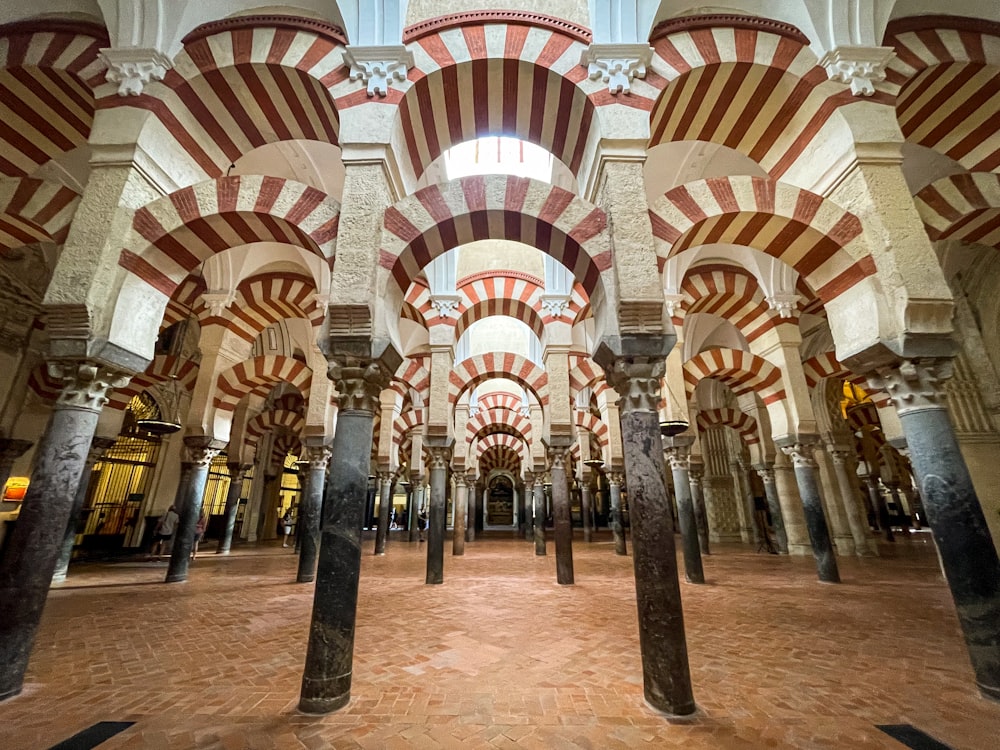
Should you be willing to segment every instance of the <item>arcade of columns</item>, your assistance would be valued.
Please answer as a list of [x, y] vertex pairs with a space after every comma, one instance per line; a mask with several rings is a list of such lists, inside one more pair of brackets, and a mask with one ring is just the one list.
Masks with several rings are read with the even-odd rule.
[[[411, 508], [428, 507], [427, 584], [443, 581], [448, 507], [453, 507], [452, 554], [471, 553], [486, 487], [497, 476], [511, 481], [523, 530], [539, 555], [547, 553], [546, 506], [550, 501], [558, 582], [573, 584], [571, 493], [578, 486], [586, 544], [599, 494], [607, 499], [616, 552], [626, 554], [621, 510], [629, 507], [646, 699], [668, 714], [693, 712], [675, 543], [675, 513], [686, 581], [704, 584], [701, 559], [715, 541], [753, 543], [769, 531], [756, 523], [755, 495], [767, 507], [778, 552], [814, 555], [820, 582], [838, 583], [837, 556], [876, 554], [869, 515], [888, 527], [880, 483], [932, 528], [981, 693], [1000, 699], [1000, 505], [994, 456], [1000, 440], [997, 256], [1000, 240], [1000, 23], [988, 2], [973, 16], [905, 15], [905, 3], [874, 2], [863, 30], [852, 23], [847, 3], [781, 3], [783, 17], [761, 16], [756, 2], [733, 2], [734, 15], [685, 15], [677, 2], [554, 2], [557, 17], [457, 3], [461, 12], [441, 17], [430, 2], [295, 3], [256, 12], [228, 0], [205, 0], [192, 15], [157, 3], [64, 2], [55, 14], [0, 13], [0, 237], [6, 308], [0, 345], [0, 470], [32, 477], [0, 567], [0, 700], [19, 693], [49, 585], [65, 572], [91, 470], [127, 424], [137, 396], [183, 426], [161, 459], [171, 475], [145, 509], [155, 516], [173, 501], [182, 516], [165, 580], [184, 582], [211, 462], [224, 451], [231, 476], [219, 552], [230, 550], [243, 476], [253, 468], [255, 490], [243, 536], [273, 528], [285, 456], [300, 458], [300, 581], [316, 581], [300, 708], [328, 712], [349, 701], [362, 533], [371, 474], [382, 496], [375, 551], [384, 552], [394, 482], [412, 483]], [[555, 158], [551, 181], [501, 174], [449, 178], [442, 159], [454, 145], [499, 133], [536, 144]], [[462, 335], [492, 316], [515, 317], [531, 330], [539, 351], [469, 353]], [[525, 271], [525, 245], [547, 256]], [[481, 261], [472, 269], [457, 262], [456, 248]]]

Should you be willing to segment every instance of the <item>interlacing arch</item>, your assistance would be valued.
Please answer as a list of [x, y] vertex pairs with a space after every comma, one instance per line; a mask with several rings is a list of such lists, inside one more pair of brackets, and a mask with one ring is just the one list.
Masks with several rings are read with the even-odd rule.
[[422, 428], [424, 421], [424, 409], [411, 409], [399, 415], [395, 420], [393, 426], [393, 442], [398, 446], [402, 446], [403, 442], [412, 430]]
[[805, 151], [837, 108], [857, 101], [843, 84], [831, 81], [809, 47], [809, 39], [791, 25], [762, 18], [715, 15], [678, 18], [659, 25], [650, 37], [655, 52], [651, 68], [668, 83], [652, 109], [650, 123], [650, 147], [676, 141], [709, 141], [737, 150], [756, 162], [775, 179], [785, 173]]
[[779, 324], [781, 320], [770, 308], [756, 278], [742, 269], [712, 266], [695, 268], [689, 271], [681, 285], [681, 292], [684, 297], [684, 305], [675, 309], [672, 319], [675, 326], [682, 326], [687, 316], [698, 313], [716, 315], [730, 322], [751, 342]]
[[83, 21], [29, 20], [0, 26], [0, 174], [17, 177], [31, 175], [40, 166], [61, 155], [87, 143], [93, 122], [95, 103], [94, 89], [104, 83], [105, 67], [97, 56], [101, 48], [109, 46], [107, 31], [101, 26]]
[[590, 41], [590, 31], [537, 14], [514, 11], [487, 11], [434, 19], [404, 30], [404, 41], [414, 57], [414, 68], [408, 72], [408, 81], [390, 87], [386, 100], [400, 103], [395, 135], [405, 147], [405, 161], [416, 178], [449, 147], [480, 137], [499, 134], [515, 136], [547, 149], [575, 174], [579, 172], [587, 152], [598, 136], [594, 105], [612, 100], [605, 85], [590, 80], [580, 60]]
[[304, 248], [332, 264], [339, 221], [339, 204], [324, 193], [310, 186], [283, 178], [250, 175], [225, 177], [184, 188], [144, 206], [136, 212], [130, 238], [119, 259], [119, 265], [168, 296], [189, 273], [210, 257], [233, 247], [264, 241], [284, 243]]
[[238, 284], [236, 299], [217, 316], [202, 302], [195, 310], [203, 326], [220, 325], [251, 344], [265, 328], [281, 319], [305, 319], [314, 327], [321, 325], [325, 315], [325, 307], [317, 303], [315, 282], [313, 277], [285, 272], [255, 275]]
[[269, 429], [282, 428], [295, 435], [301, 435], [305, 422], [304, 416], [300, 412], [284, 409], [270, 409], [255, 416], [247, 422], [246, 433], [246, 442], [256, 443]]
[[462, 178], [424, 188], [387, 209], [385, 214], [380, 265], [388, 269], [403, 295], [422, 269], [436, 257], [455, 247], [482, 239], [504, 239], [516, 241], [538, 248], [566, 266], [582, 286], [588, 297], [592, 297], [604, 271], [611, 267], [611, 254], [606, 232], [607, 217], [601, 209], [560, 188], [536, 180], [504, 175], [487, 175]]
[[687, 398], [689, 402], [693, 399], [695, 388], [703, 378], [712, 378], [727, 385], [738, 396], [748, 392], [755, 392], [766, 405], [781, 401], [786, 395], [780, 370], [774, 365], [760, 357], [745, 351], [718, 347], [706, 350], [696, 355], [683, 364], [683, 371]]
[[425, 405], [428, 401], [430, 396], [430, 374], [425, 365], [423, 357], [413, 357], [403, 361], [396, 373], [394, 381], [389, 385], [403, 397], [402, 402], [404, 406], [409, 402], [411, 390], [419, 393]]
[[208, 290], [202, 274], [196, 274], [190, 274], [176, 286], [167, 303], [160, 326], [161, 332], [182, 320], [197, 317], [195, 310], [201, 310], [204, 306], [201, 296]]
[[242, 398], [250, 394], [265, 397], [274, 385], [283, 382], [296, 387], [307, 400], [313, 371], [301, 361], [287, 357], [276, 355], [266, 355], [252, 358], [237, 364], [218, 375], [216, 383], [216, 395], [213, 401], [213, 406], [223, 411], [234, 411]]
[[506, 410], [519, 413], [522, 405], [521, 398], [505, 392], [498, 391], [480, 396], [478, 402], [478, 408], [482, 410]]
[[591, 413], [580, 410], [574, 410], [574, 423], [576, 427], [587, 431], [595, 436], [602, 451], [604, 452], [608, 451], [610, 438], [608, 425], [602, 420]]
[[180, 150], [209, 177], [220, 176], [230, 164], [259, 146], [279, 141], [310, 140], [338, 144], [339, 116], [330, 89], [349, 79], [349, 70], [343, 63], [344, 38], [341, 29], [321, 21], [290, 16], [245, 16], [208, 23], [194, 30], [183, 39], [184, 46], [161, 84], [151, 83], [137, 96], [120, 98], [114, 85], [102, 86], [98, 108], [136, 107], [150, 110], [176, 142]]
[[979, 244], [1000, 249], [1000, 175], [993, 173], [956, 174], [942, 178], [922, 189], [915, 197], [916, 207], [932, 241], [945, 240], [955, 240], [970, 244]]
[[123, 410], [127, 408], [133, 397], [139, 395], [151, 387], [174, 379], [187, 391], [193, 391], [199, 368], [198, 363], [191, 359], [161, 354], [154, 357], [144, 372], [136, 375], [124, 387], [112, 390], [108, 398], [107, 406], [112, 409]]
[[607, 384], [604, 373], [593, 361], [589, 356], [581, 355], [571, 356], [571, 367], [569, 372], [570, 394], [575, 395], [588, 386], [592, 388], [595, 395], [599, 395], [610, 388]]
[[875, 265], [864, 244], [861, 223], [857, 216], [818, 195], [794, 186], [757, 177], [733, 176], [695, 181], [673, 189], [655, 201], [650, 213], [654, 235], [663, 242], [658, 244], [657, 252], [661, 270], [668, 259], [690, 248], [706, 244], [725, 243], [751, 247], [778, 259], [794, 268], [824, 302], [828, 302], [875, 272]]
[[527, 358], [512, 353], [498, 352], [475, 356], [456, 363], [449, 377], [449, 403], [456, 404], [462, 393], [489, 379], [509, 379], [530, 390], [541, 405], [545, 407], [548, 403], [548, 376], [544, 369]]
[[0, 178], [0, 255], [7, 251], [30, 244], [47, 241], [62, 245], [65, 241], [80, 198], [76, 192], [64, 186], [33, 178]]
[[757, 421], [749, 415], [741, 411], [730, 408], [717, 408], [698, 411], [696, 419], [698, 427], [702, 430], [706, 430], [710, 427], [720, 425], [732, 428], [738, 433], [747, 445], [752, 445], [760, 442], [760, 438]]
[[276, 467], [279, 472], [279, 477], [284, 465], [285, 457], [289, 455], [298, 456], [302, 456], [302, 448], [300, 438], [296, 435], [282, 429], [277, 432], [272, 447], [270, 458], [270, 465]]
[[[481, 461], [483, 456], [489, 451], [501, 447], [509, 450], [516, 454], [522, 463], [526, 463], [529, 458], [526, 443], [520, 438], [511, 434], [501, 433], [493, 433], [484, 436], [476, 442], [476, 450], [477, 460]], [[484, 471], [481, 473], [485, 474], [488, 472]]]
[[521, 455], [514, 449], [507, 446], [493, 446], [481, 454], [478, 459], [479, 471], [482, 476], [488, 476], [493, 472], [508, 472], [517, 477], [520, 473], [520, 467], [524, 462]]
[[481, 409], [466, 423], [465, 436], [466, 442], [471, 442], [490, 432], [494, 432], [510, 434], [520, 438], [526, 442], [531, 442], [532, 430], [531, 419], [517, 412], [504, 409], [497, 409], [485, 410]]
[[996, 148], [996, 136], [1000, 130], [996, 97], [1000, 90], [1000, 24], [979, 19], [942, 16], [916, 16], [892, 21], [887, 28], [884, 44], [894, 47], [896, 55], [887, 65], [885, 87], [896, 96], [896, 112], [900, 127], [907, 140], [943, 153], [972, 172], [988, 172], [1000, 168], [1000, 148]]

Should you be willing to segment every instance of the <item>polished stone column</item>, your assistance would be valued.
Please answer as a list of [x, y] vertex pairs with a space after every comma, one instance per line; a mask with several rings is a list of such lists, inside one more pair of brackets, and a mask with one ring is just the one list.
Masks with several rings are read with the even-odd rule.
[[766, 503], [770, 513], [772, 525], [775, 535], [775, 542], [779, 554], [788, 554], [789, 550], [788, 541], [783, 521], [782, 511], [778, 494], [773, 466], [769, 463], [760, 465], [755, 468], [764, 485]]
[[847, 468], [847, 461], [851, 452], [848, 448], [831, 444], [826, 447], [830, 454], [834, 467], [835, 476], [852, 537], [855, 544], [855, 553], [859, 556], [868, 556], [876, 553], [877, 548], [873, 545], [866, 520], [862, 517], [861, 510], [855, 490], [855, 484], [852, 480]]
[[667, 492], [657, 408], [660, 398], [660, 386], [665, 367], [665, 356], [609, 358], [598, 351], [599, 362], [604, 368], [609, 382], [620, 395], [620, 419], [625, 465], [628, 479], [636, 594], [645, 699], [655, 708], [671, 714], [686, 715], [695, 711], [688, 661], [676, 556], [671, 502]]
[[460, 471], [454, 474], [456, 486], [456, 493], [454, 502], [453, 521], [453, 539], [452, 552], [453, 556], [463, 556], [465, 549], [465, 538], [466, 518], [468, 506], [469, 485], [465, 477]]
[[792, 460], [795, 476], [803, 506], [807, 529], [817, 567], [817, 573], [820, 581], [828, 583], [840, 583], [839, 572], [823, 507], [818, 484], [817, 466], [813, 453], [816, 443], [796, 437], [796, 442], [781, 446], [781, 450]]
[[168, 583], [183, 582], [187, 580], [196, 529], [202, 510], [209, 469], [212, 461], [225, 444], [209, 436], [186, 436], [184, 441], [187, 460], [181, 478], [176, 509], [180, 516], [171, 548], [171, 555], [165, 580]]
[[91, 479], [92, 469], [104, 452], [116, 443], [116, 438], [94, 437], [84, 465], [65, 534], [56, 566], [52, 578], [53, 583], [62, 582], [66, 579], [77, 535], [76, 530], [81, 510], [85, 502]]
[[567, 458], [568, 446], [554, 445], [547, 448], [550, 464], [554, 524], [554, 537], [556, 557], [557, 582], [562, 585], [574, 584], [574, 575], [572, 549], [572, 524], [569, 491], [565, 462]]
[[251, 468], [251, 464], [244, 464], [234, 461], [227, 464], [230, 475], [230, 479], [224, 512], [224, 525], [222, 537], [216, 550], [216, 554], [226, 554], [230, 553], [243, 483], [246, 473]]
[[411, 507], [411, 511], [408, 515], [407, 523], [408, 527], [408, 542], [417, 542], [419, 538], [419, 531], [417, 519], [420, 510], [423, 506], [425, 495], [425, 490], [422, 476], [417, 476], [412, 479], [413, 483], [412, 490]]
[[534, 479], [533, 472], [525, 472], [524, 481], [524, 510], [525, 514], [524, 519], [525, 532], [524, 537], [527, 541], [533, 541], [534, 537], [533, 526], [533, 485]]
[[429, 465], [430, 483], [430, 498], [428, 520], [428, 536], [425, 584], [443, 584], [444, 545], [446, 534], [446, 488], [448, 477], [448, 466], [451, 456], [450, 446], [429, 446], [430, 459]]
[[535, 474], [535, 482], [533, 496], [533, 534], [536, 556], [542, 556], [546, 555], [546, 534], [545, 530], [546, 516], [546, 510], [544, 492], [543, 474], [539, 472]]
[[393, 498], [394, 475], [389, 472], [381, 472], [379, 476], [380, 482], [380, 502], [375, 541], [374, 554], [379, 555], [384, 555], [390, 522], [391, 510]]
[[477, 498], [479, 487], [474, 483], [470, 483], [468, 489], [467, 501], [468, 507], [466, 521], [465, 540], [467, 543], [474, 542], [476, 537], [477, 519], [476, 520]]
[[616, 555], [627, 555], [627, 548], [621, 508], [621, 485], [624, 477], [621, 472], [610, 471], [608, 475], [612, 532]]
[[898, 412], [923, 503], [966, 642], [979, 689], [985, 697], [1000, 701], [1000, 562], [978, 498], [947, 413], [942, 381], [950, 375], [951, 361], [933, 361], [926, 362], [906, 361], [897, 368], [884, 370], [873, 384], [886, 388]]
[[710, 555], [708, 520], [702, 482], [704, 474], [704, 468], [701, 462], [690, 461], [689, 466], [689, 475], [691, 499], [701, 555]]
[[743, 460], [737, 460], [730, 464], [733, 474], [736, 479], [735, 488], [739, 495], [739, 506], [741, 510], [741, 540], [745, 543], [752, 542], [756, 544], [760, 542], [760, 536], [755, 519], [755, 511], [751, 486], [747, 476], [747, 467]]
[[591, 515], [592, 509], [592, 495], [589, 483], [586, 479], [581, 484], [581, 508], [583, 527], [583, 539], [586, 544], [592, 542], [592, 519]]
[[299, 562], [296, 582], [307, 583], [315, 580], [320, 541], [320, 524], [327, 467], [332, 451], [324, 445], [305, 445], [304, 450], [304, 464], [309, 468], [299, 507], [299, 526], [298, 535], [300, 542]]
[[0, 566], [0, 701], [21, 693], [26, 669], [54, 570], [62, 545], [100, 413], [110, 389], [126, 385], [130, 375], [92, 362], [49, 362], [49, 374], [64, 384], [36, 450], [34, 471], [19, 513], [18, 521], [6, 543], [6, 551]]
[[[686, 578], [687, 582], [700, 585], [705, 583], [691, 490], [689, 471], [689, 449], [687, 445], [675, 445], [667, 448], [667, 455], [671, 469], [677, 505], [679, 526], [681, 534]], [[635, 536], [633, 531], [633, 541]]]
[[379, 395], [388, 384], [395, 367], [370, 360], [346, 358], [348, 365], [333, 364], [329, 371], [340, 397], [336, 429], [331, 450], [329, 478], [327, 482], [321, 526], [321, 538], [309, 638], [298, 709], [305, 713], [328, 713], [349, 703], [353, 668], [353, 653], [361, 559], [362, 528], [364, 521], [373, 433], [374, 413], [379, 404]]
[[11, 474], [14, 462], [24, 454], [32, 445], [31, 441], [18, 439], [0, 438], [0, 492], [2, 492]]

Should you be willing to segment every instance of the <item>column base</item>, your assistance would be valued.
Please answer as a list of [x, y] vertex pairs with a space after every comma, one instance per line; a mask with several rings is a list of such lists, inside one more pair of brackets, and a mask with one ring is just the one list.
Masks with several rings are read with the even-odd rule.
[[15, 697], [21, 693], [23, 689], [23, 686], [19, 686], [15, 688], [11, 688], [4, 692], [0, 693], [0, 702], [4, 701], [11, 698]]
[[350, 691], [344, 694], [330, 698], [301, 698], [297, 708], [299, 713], [311, 715], [324, 715], [345, 707], [350, 702]]
[[[977, 687], [979, 688], [981, 695], [985, 698], [996, 702], [1000, 702], [1000, 686], [990, 686], [977, 682]], [[0, 697], [0, 701], [4, 698]]]
[[315, 581], [315, 575], [310, 575], [306, 576], [301, 576], [297, 577], [296, 582], [299, 583], [311, 583]]
[[187, 581], [187, 575], [168, 574], [165, 579], [165, 583], [178, 583]]
[[677, 717], [681, 718], [690, 717], [698, 711], [696, 703], [693, 701], [676, 706], [671, 705], [662, 699], [653, 699], [647, 694], [643, 696], [646, 702], [650, 707], [664, 715], [670, 717]]

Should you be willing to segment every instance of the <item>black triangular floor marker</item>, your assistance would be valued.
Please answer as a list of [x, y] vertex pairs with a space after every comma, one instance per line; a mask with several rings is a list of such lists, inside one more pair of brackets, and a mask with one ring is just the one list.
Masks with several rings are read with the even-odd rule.
[[131, 727], [136, 722], [99, 722], [52, 747], [49, 750], [91, 750], [117, 734]]
[[944, 744], [910, 724], [898, 724], [894, 725], [875, 725], [878, 729], [913, 750], [953, 750], [949, 746]]

